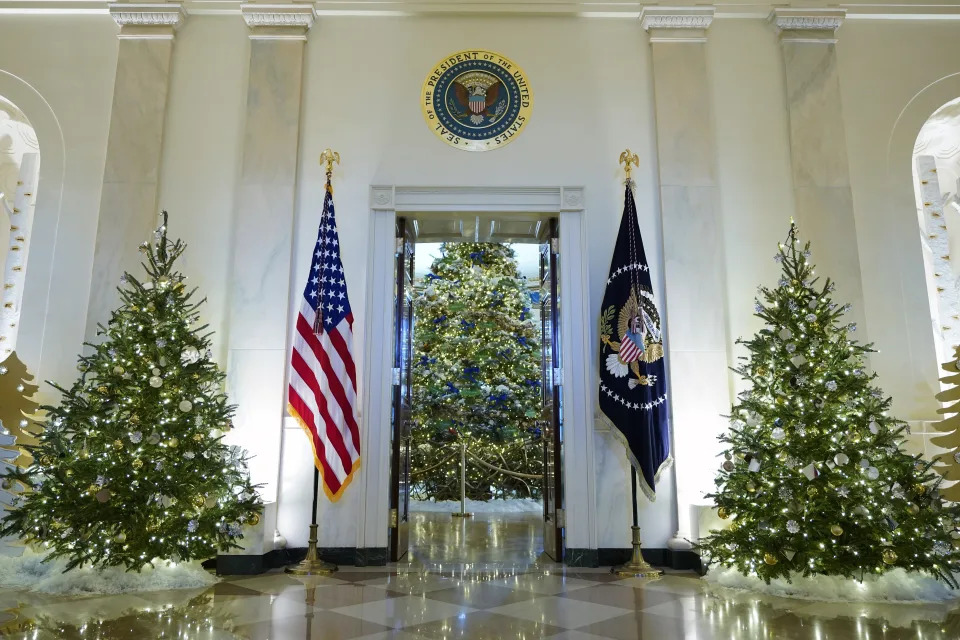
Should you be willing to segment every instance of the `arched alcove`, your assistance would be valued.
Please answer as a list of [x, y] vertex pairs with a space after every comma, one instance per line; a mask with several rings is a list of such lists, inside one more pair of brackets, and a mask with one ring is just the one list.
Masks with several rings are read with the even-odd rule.
[[[29, 268], [23, 271], [23, 284], [16, 345], [17, 354], [39, 378], [44, 378], [43, 355], [48, 352], [53, 360], [62, 347], [55, 340], [44, 342], [51, 301], [50, 292], [63, 196], [66, 157], [63, 131], [52, 107], [36, 88], [20, 77], [0, 69], [0, 96], [20, 110], [34, 130], [43, 161], [40, 167], [35, 202], [35, 208], [30, 237]], [[6, 246], [6, 235], [0, 235]]]
[[952, 357], [956, 347], [960, 345], [960, 98], [955, 98], [935, 110], [920, 129], [914, 145], [912, 165], [917, 218], [919, 226], [928, 301], [935, 348], [940, 362]]
[[39, 175], [39, 145], [35, 130], [23, 112], [12, 102], [0, 95], [0, 270], [2, 281], [0, 292], [0, 361], [15, 350], [20, 326], [25, 281], [32, 231]]

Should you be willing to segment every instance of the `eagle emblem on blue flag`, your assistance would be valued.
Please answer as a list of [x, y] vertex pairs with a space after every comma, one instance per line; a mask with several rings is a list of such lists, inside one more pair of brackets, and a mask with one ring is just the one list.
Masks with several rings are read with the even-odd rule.
[[628, 182], [621, 221], [601, 308], [599, 329], [600, 345], [599, 405], [602, 416], [624, 443], [628, 457], [641, 476], [640, 486], [650, 499], [654, 499], [657, 478], [670, 461], [669, 407], [667, 401], [663, 338], [660, 315], [655, 300], [647, 261], [643, 247], [631, 185]]

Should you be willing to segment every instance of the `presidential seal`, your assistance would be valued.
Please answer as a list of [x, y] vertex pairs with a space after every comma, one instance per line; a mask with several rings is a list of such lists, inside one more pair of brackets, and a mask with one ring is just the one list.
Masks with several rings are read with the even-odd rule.
[[428, 75], [423, 85], [422, 106], [427, 124], [440, 139], [454, 147], [470, 151], [483, 151], [499, 148], [514, 140], [527, 124], [532, 111], [533, 97], [527, 77], [519, 66], [500, 54], [482, 50], [467, 50], [455, 53], [440, 61]]

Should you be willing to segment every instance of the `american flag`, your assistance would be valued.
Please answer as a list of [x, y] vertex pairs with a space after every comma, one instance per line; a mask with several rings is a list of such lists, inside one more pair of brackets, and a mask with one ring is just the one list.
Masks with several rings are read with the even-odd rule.
[[359, 431], [356, 408], [356, 369], [351, 350], [353, 317], [347, 293], [336, 225], [331, 183], [328, 177], [322, 215], [310, 271], [301, 302], [293, 343], [289, 389], [289, 412], [298, 419], [310, 439], [314, 451], [315, 465], [322, 475], [324, 491], [332, 501], [337, 501], [359, 467], [360, 459]]

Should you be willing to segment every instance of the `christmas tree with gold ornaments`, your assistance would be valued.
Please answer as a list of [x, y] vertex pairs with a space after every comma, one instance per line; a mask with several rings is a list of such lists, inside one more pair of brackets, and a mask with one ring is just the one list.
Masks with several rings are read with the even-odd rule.
[[34, 461], [27, 469], [7, 469], [4, 478], [32, 489], [16, 498], [0, 528], [0, 536], [15, 535], [46, 550], [49, 559], [64, 557], [69, 569], [87, 564], [101, 566], [120, 565], [138, 571], [155, 560], [205, 559], [238, 545], [244, 523], [256, 523], [262, 506], [246, 470], [244, 452], [221, 441], [235, 411], [222, 390], [223, 375], [213, 360], [206, 325], [199, 325], [201, 305], [185, 287], [185, 277], [174, 268], [186, 245], [168, 239], [165, 218], [152, 242], [141, 245], [146, 276], [141, 279], [125, 273], [119, 291], [122, 304], [99, 329], [102, 342], [87, 345], [92, 353], [79, 357], [79, 378], [69, 389], [53, 385], [62, 395], [59, 405], [46, 406], [46, 427], [36, 444], [26, 446]]
[[942, 382], [955, 386], [940, 392], [936, 397], [940, 402], [948, 405], [938, 410], [940, 414], [954, 414], [934, 424], [934, 428], [944, 434], [931, 438], [931, 443], [948, 450], [946, 453], [935, 456], [933, 469], [944, 479], [952, 483], [948, 486], [940, 489], [943, 497], [952, 502], [960, 502], [960, 365], [960, 348], [956, 349], [954, 360], [944, 364], [941, 368], [950, 374], [941, 378]]
[[842, 320], [850, 305], [840, 306], [830, 298], [835, 286], [828, 278], [821, 283], [810, 261], [810, 244], [801, 245], [793, 223], [775, 258], [783, 272], [776, 288], [760, 287], [755, 313], [767, 325], [750, 339], [737, 341], [750, 351], [735, 371], [750, 384], [730, 410], [731, 429], [719, 439], [726, 445], [713, 499], [728, 527], [713, 531], [699, 544], [706, 562], [769, 581], [794, 576], [842, 576], [858, 580], [896, 568], [933, 575], [956, 587], [955, 573], [960, 569], [960, 554], [954, 542], [960, 531], [960, 507], [944, 502], [939, 486], [942, 479], [930, 470], [932, 463], [901, 451], [906, 424], [888, 415], [892, 400], [873, 384], [877, 374], [867, 372], [865, 358], [873, 349], [854, 340], [855, 325]]
[[539, 420], [541, 413], [541, 375], [540, 326], [534, 319], [531, 295], [518, 267], [513, 248], [496, 243], [447, 243], [442, 246], [442, 256], [434, 261], [415, 302], [413, 385], [412, 478], [416, 497], [441, 500], [460, 499], [460, 446], [466, 443], [466, 497], [479, 500], [539, 497], [543, 466]]

